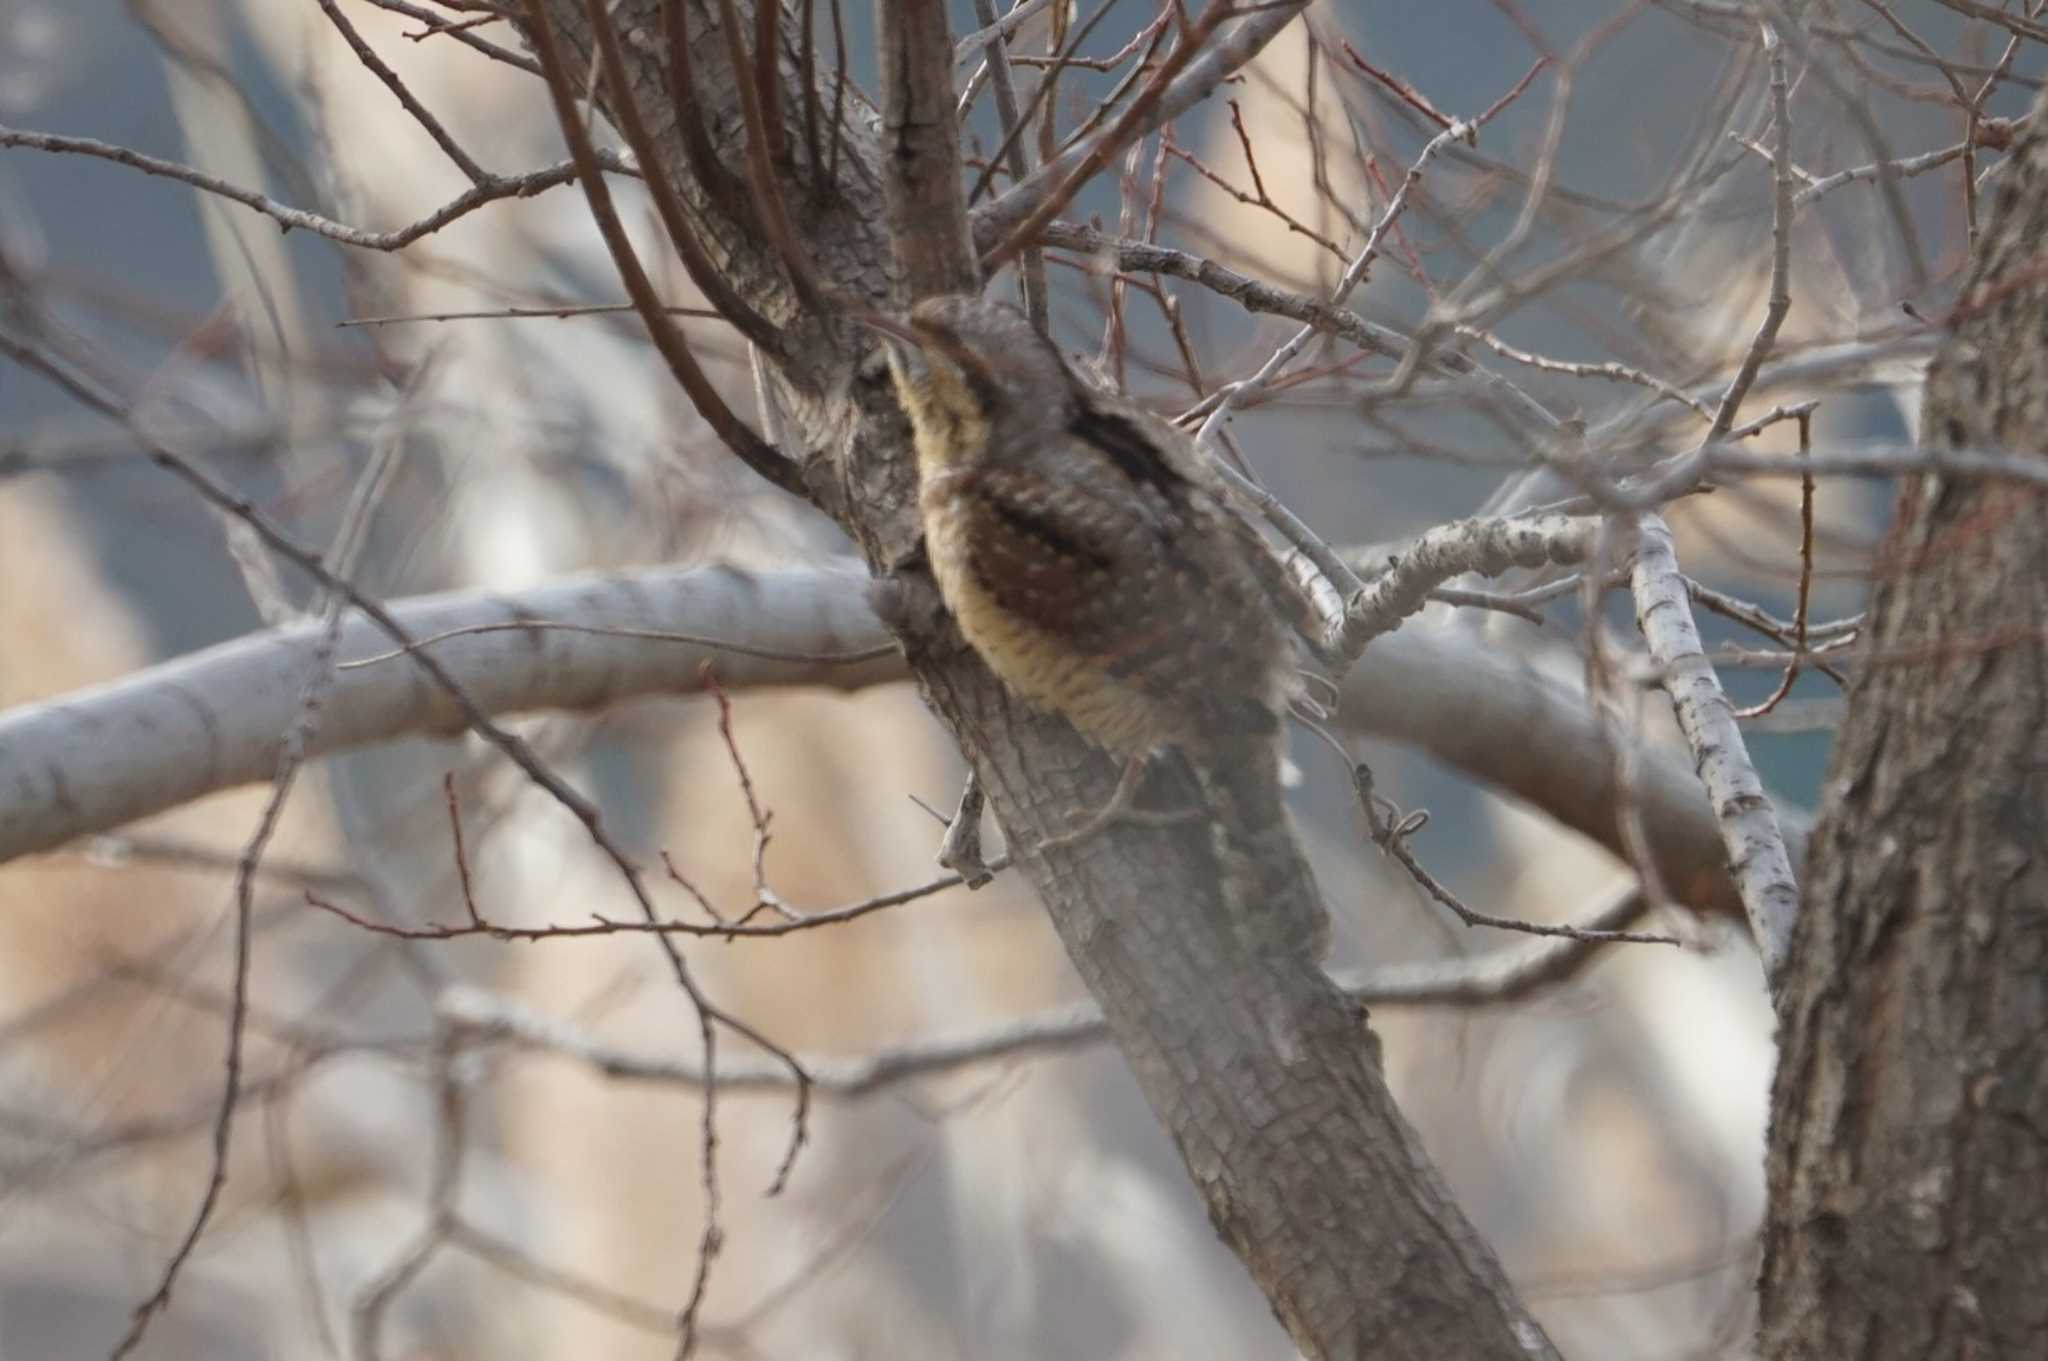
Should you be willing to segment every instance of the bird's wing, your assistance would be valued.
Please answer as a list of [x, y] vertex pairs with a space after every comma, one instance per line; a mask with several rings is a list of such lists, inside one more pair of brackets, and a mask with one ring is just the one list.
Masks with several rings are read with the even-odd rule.
[[955, 497], [955, 513], [965, 516], [968, 565], [976, 583], [999, 609], [1037, 630], [1069, 639], [1076, 648], [1094, 657], [1112, 649], [1131, 621], [1133, 574], [1142, 574], [1157, 552], [1147, 544], [1158, 537], [1146, 517], [1133, 514], [1135, 507], [1111, 505], [1099, 492], [1077, 481], [1057, 480], [1028, 465], [992, 464], [973, 469], [962, 478]]
[[[1220, 704], [1233, 712], [1269, 709], [1270, 660], [1276, 645], [1262, 630], [1278, 627], [1259, 583], [1242, 561], [1233, 535], [1219, 534], [1209, 515], [1228, 513], [1199, 498], [1185, 502], [1154, 487], [1126, 486], [1097, 477], [1058, 481], [1030, 466], [992, 465], [974, 470], [972, 487], [962, 487], [961, 511], [973, 517], [968, 529], [969, 565], [978, 585], [1005, 614], [1062, 641], [1118, 682], [1190, 716]], [[1258, 638], [1241, 636], [1247, 627], [1261, 631]]]

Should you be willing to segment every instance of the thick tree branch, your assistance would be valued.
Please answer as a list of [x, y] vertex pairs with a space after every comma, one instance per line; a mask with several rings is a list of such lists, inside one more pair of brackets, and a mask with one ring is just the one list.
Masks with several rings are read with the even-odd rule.
[[[706, 662], [729, 691], [771, 685], [853, 689], [908, 679], [908, 667], [869, 610], [858, 575], [829, 569], [758, 574], [717, 566], [656, 568], [610, 577], [563, 581], [515, 594], [451, 593], [392, 603], [393, 615], [494, 716], [543, 711], [594, 711], [638, 698], [693, 692]], [[0, 808], [0, 860], [47, 848], [268, 776], [317, 637], [310, 624], [257, 634], [142, 671], [113, 684], [0, 713], [0, 789], [16, 792]], [[1621, 854], [1609, 738], [1576, 690], [1457, 631], [1410, 626], [1377, 640], [1347, 678], [1338, 720], [1348, 729], [1415, 746]], [[459, 731], [461, 720], [438, 690], [421, 686], [381, 632], [357, 619], [341, 635], [338, 673], [313, 755]], [[1694, 910], [1742, 918], [1705, 793], [1683, 759], [1654, 748], [1640, 753], [1636, 797], [1664, 884]]]
[[[708, 662], [729, 685], [794, 684], [859, 686], [903, 674], [896, 654], [850, 664], [780, 660], [694, 643], [530, 627], [539, 622], [564, 620], [582, 629], [686, 630], [791, 653], [847, 653], [885, 642], [853, 579], [821, 573], [752, 574], [722, 567], [554, 583], [513, 597], [458, 593], [395, 603], [391, 611], [410, 635], [421, 641], [480, 627], [425, 645], [479, 706], [494, 714], [545, 709], [594, 710], [636, 696], [690, 692]], [[320, 631], [310, 623], [248, 637], [155, 667], [111, 684], [0, 715], [0, 860], [51, 846], [232, 787], [271, 777]], [[423, 683], [379, 627], [356, 615], [345, 625], [336, 650], [341, 667], [308, 755], [317, 756], [408, 736], [458, 735], [465, 720], [445, 691]], [[391, 659], [351, 668], [350, 662], [379, 655]]]
[[1722, 831], [1727, 858], [1768, 979], [1776, 979], [1800, 905], [1798, 891], [1776, 813], [1751, 760], [1731, 706], [1705, 653], [1692, 617], [1687, 587], [1679, 572], [1669, 530], [1660, 516], [1648, 513], [1638, 522], [1636, 563], [1631, 574], [1638, 624], [1661, 674]]

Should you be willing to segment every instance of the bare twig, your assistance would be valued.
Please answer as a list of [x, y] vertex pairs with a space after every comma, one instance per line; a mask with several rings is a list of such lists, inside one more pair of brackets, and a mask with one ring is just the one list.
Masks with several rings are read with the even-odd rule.
[[[1453, 141], [1471, 141], [1481, 127], [1519, 95], [1540, 68], [1540, 61], [1496, 103], [1471, 121], [1456, 121], [1427, 142], [1410, 166], [1401, 183], [1333, 289], [1328, 303], [1332, 308], [1341, 306], [1363, 279], [1377, 257], [1383, 240], [1408, 203], [1409, 197], [1429, 162]], [[1209, 444], [1233, 409], [1259, 394], [1291, 363], [1317, 331], [1313, 325], [1305, 326], [1275, 351], [1252, 377], [1222, 387], [1197, 436], [1198, 443]]]
[[1789, 81], [1783, 50], [1773, 27], [1767, 23], [1762, 29], [1770, 76], [1770, 90], [1775, 121], [1772, 250], [1769, 292], [1765, 314], [1735, 376], [1722, 397], [1704, 442], [1711, 443], [1726, 435], [1761, 366], [1770, 351], [1791, 304], [1789, 285], [1790, 240], [1794, 186], [1790, 152]]
[[1421, 864], [1407, 844], [1407, 839], [1427, 825], [1428, 813], [1418, 809], [1403, 815], [1375, 795], [1370, 767], [1360, 762], [1352, 767], [1352, 788], [1366, 819], [1374, 843], [1400, 864], [1431, 899], [1448, 909], [1467, 927], [1480, 926], [1537, 936], [1571, 940], [1587, 944], [1602, 943], [1679, 944], [1675, 937], [1665, 934], [1588, 927], [1583, 925], [1539, 923], [1487, 914], [1469, 907]]
[[[344, 318], [334, 323], [337, 328], [346, 328], [472, 320], [527, 319], [565, 319], [582, 316], [638, 313], [635, 305], [629, 302], [614, 304], [581, 304], [550, 307], [510, 307], [491, 309]], [[703, 319], [724, 320], [723, 314], [713, 309], [671, 306], [663, 309], [670, 315]]]
[[[1419, 1005], [1461, 1005], [1512, 1000], [1572, 973], [1592, 951], [1620, 939], [1613, 932], [1645, 909], [1641, 896], [1631, 885], [1589, 912], [1577, 927], [1521, 945], [1461, 958], [1334, 973], [1333, 980], [1350, 996], [1362, 1002]], [[1080, 1051], [1108, 1041], [1108, 1028], [1093, 1004], [1080, 1004], [953, 1034], [932, 1036], [856, 1058], [808, 1055], [801, 1061], [819, 1094], [845, 1100], [861, 1099], [907, 1081], [940, 1076], [993, 1062], [1029, 1060]], [[477, 1039], [571, 1058], [614, 1080], [701, 1086], [703, 1067], [689, 1060], [623, 1051], [606, 1045], [571, 1024], [543, 1014], [513, 999], [465, 985], [443, 993], [438, 1011]], [[787, 1088], [791, 1079], [783, 1067], [734, 1059], [722, 1068], [718, 1081], [727, 1091]]]
[[[840, 925], [885, 910], [928, 898], [953, 888], [973, 885], [959, 873], [951, 873], [925, 883], [830, 908], [811, 910], [787, 909], [781, 919], [763, 923], [717, 919], [707, 924], [667, 918], [645, 921], [622, 921], [601, 917], [586, 923], [516, 927], [504, 925], [477, 914], [465, 895], [470, 917], [459, 925], [413, 927], [367, 918], [314, 891], [303, 894], [305, 903], [365, 932], [396, 939], [436, 942], [480, 937], [508, 943], [640, 934], [667, 934], [714, 939], [769, 938]], [[1008, 867], [1009, 858], [1000, 855], [984, 867], [990, 874]]]
[[[1285, 290], [1238, 273], [1201, 256], [1147, 242], [1125, 240], [1075, 223], [1050, 222], [1042, 235], [1047, 244], [1073, 249], [1091, 256], [1112, 258], [1118, 270], [1164, 274], [1187, 280], [1235, 302], [1251, 313], [1284, 316], [1346, 339], [1371, 354], [1397, 360], [1408, 350], [1411, 338], [1397, 330], [1308, 294]], [[1522, 389], [1463, 354], [1451, 352], [1431, 356], [1430, 371], [1447, 378], [1471, 381], [1540, 429], [1555, 430], [1561, 423], [1557, 416]]]
[[980, 20], [987, 26], [957, 39], [954, 49], [955, 64], [964, 63], [986, 53], [986, 49], [992, 44], [1006, 42], [1009, 35], [1044, 9], [1051, 0], [1021, 0], [1000, 18], [993, 21]]
[[377, 78], [474, 186], [481, 186], [494, 178], [474, 161], [412, 92], [403, 80], [382, 60], [341, 11], [336, 0], [316, 0], [323, 12], [351, 49], [359, 62]]
[[[547, 77], [545, 82], [584, 189], [585, 198], [625, 288], [671, 372], [709, 426], [740, 460], [770, 483], [801, 497], [808, 495], [801, 469], [742, 423], [703, 373], [679, 328], [665, 311], [626, 233], [596, 162], [595, 149], [581, 114], [543, 0], [526, 0], [535, 50]], [[605, 70], [621, 103], [631, 98], [623, 71], [607, 60]]]
[[[1004, 33], [997, 19], [994, 0], [975, 0], [976, 18], [991, 35], [986, 45], [987, 63], [1001, 127], [1008, 148], [1007, 163], [1014, 180], [1021, 182], [1034, 169], [1028, 140], [1018, 134], [1024, 122], [1014, 86]], [[1043, 332], [1049, 321], [1043, 255], [1035, 246], [1021, 253], [1020, 280], [1025, 312], [1034, 325]]]
[[410, 0], [365, 0], [375, 7], [415, 19], [423, 25], [421, 31], [401, 35], [416, 42], [433, 37], [449, 37], [493, 60], [536, 76], [540, 74], [539, 66], [529, 58], [477, 36], [472, 30], [502, 20], [501, 15], [487, 14], [461, 20], [451, 20]]
[[[347, 245], [383, 252], [398, 250], [455, 222], [485, 204], [509, 198], [525, 198], [577, 179], [578, 171], [574, 161], [514, 176], [491, 176], [429, 214], [401, 228], [375, 233], [277, 202], [267, 196], [189, 167], [90, 138], [32, 132], [0, 126], [0, 147], [11, 146], [104, 159], [156, 176], [175, 180], [214, 195], [234, 201], [272, 218], [286, 229], [302, 229]], [[604, 170], [627, 175], [638, 172], [613, 153], [593, 152], [596, 166]]]
[[[523, 618], [513, 622], [472, 624], [420, 636], [409, 647], [397, 648], [341, 663], [338, 669], [344, 671], [382, 664], [401, 658], [413, 650], [457, 638], [507, 632], [526, 633], [566, 632], [597, 636], [668, 642], [765, 660], [830, 666], [865, 663], [900, 651], [900, 644], [891, 642], [840, 652], [814, 652], [766, 647], [686, 632], [570, 623], [552, 620]], [[704, 688], [709, 689], [708, 659], [698, 665]]]
[[[1737, 719], [1755, 718], [1769, 713], [1789, 694], [1797, 678], [1808, 643], [1808, 610], [1814, 566], [1814, 511], [1815, 481], [1810, 473], [1802, 478], [1800, 516], [1801, 522], [1800, 569], [1794, 620], [1794, 651], [1786, 666], [1781, 680], [1772, 693], [1757, 705], [1736, 711]], [[1811, 452], [1811, 417], [1804, 416], [1799, 419], [1799, 439], [1801, 452]]]
[[[212, 1131], [209, 1177], [182, 1239], [165, 1264], [154, 1290], [134, 1311], [130, 1327], [111, 1355], [116, 1361], [134, 1352], [155, 1315], [167, 1307], [175, 1285], [211, 1220], [226, 1182], [233, 1122], [241, 1096], [253, 942], [254, 893], [262, 861], [323, 718], [323, 705], [336, 676], [335, 659], [346, 605], [339, 590], [327, 585], [318, 604], [322, 622], [301, 683], [298, 710], [280, 746], [271, 795], [236, 865], [234, 889], [234, 944], [222, 1096]], [[339, 579], [352, 573], [368, 533], [369, 523], [395, 471], [403, 440], [388, 434], [377, 443], [353, 494], [345, 505], [322, 567]]]
[[[974, 237], [988, 259], [999, 262], [1031, 240], [1058, 211], [1081, 181], [1074, 175], [1082, 166], [1103, 166], [1133, 140], [1180, 116], [1209, 95], [1219, 83], [1249, 62], [1301, 12], [1307, 0], [1283, 0], [1257, 8], [1219, 37], [1214, 33], [1223, 16], [1223, 0], [1213, 0], [1200, 19], [1185, 30], [1172, 56], [1114, 125], [1069, 146], [1032, 175], [974, 214]], [[1199, 30], [1204, 38], [1199, 50], [1191, 39]]]
[[[586, 11], [610, 90], [612, 113], [644, 176], [665, 232], [690, 278], [714, 310], [731, 324], [756, 348], [777, 356], [785, 351], [787, 342], [781, 331], [744, 300], [708, 254], [662, 166], [662, 156], [643, 119], [603, 0], [586, 0]], [[627, 293], [651, 329], [667, 323], [649, 319], [646, 298], [628, 282]], [[675, 343], [655, 338], [666, 359]], [[705, 410], [707, 420], [719, 429], [718, 415]], [[607, 232], [606, 239], [616, 261], [619, 253]], [[764, 12], [776, 13], [775, 4], [762, 5]], [[578, 139], [570, 137], [571, 152], [577, 151]], [[603, 215], [592, 205], [602, 231]], [[694, 402], [699, 396], [684, 382]], [[748, 452], [736, 447], [744, 460]]]
[[388, 1265], [362, 1288], [351, 1311], [352, 1354], [363, 1361], [381, 1361], [383, 1323], [390, 1306], [450, 1241], [451, 1231], [458, 1220], [462, 1165], [467, 1152], [466, 1109], [459, 1063], [464, 1037], [457, 1022], [443, 1018], [435, 1051], [434, 1074], [438, 1109], [425, 1221], [392, 1257]]

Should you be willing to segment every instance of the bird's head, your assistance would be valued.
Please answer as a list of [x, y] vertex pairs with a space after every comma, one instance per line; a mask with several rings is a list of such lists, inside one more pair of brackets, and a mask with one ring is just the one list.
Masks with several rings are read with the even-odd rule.
[[970, 295], [957, 294], [932, 297], [917, 304], [904, 319], [866, 318], [865, 323], [882, 336], [897, 392], [915, 430], [920, 465], [929, 470], [986, 456], [993, 452], [989, 434], [997, 422], [1029, 439], [1037, 430], [1051, 436], [1070, 419], [1077, 399], [1072, 378], [1056, 348], [1016, 308]]

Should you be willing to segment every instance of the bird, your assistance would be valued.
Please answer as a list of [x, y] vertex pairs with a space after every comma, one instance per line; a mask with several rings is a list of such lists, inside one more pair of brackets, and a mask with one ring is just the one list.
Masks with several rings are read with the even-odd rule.
[[[920, 300], [900, 321], [879, 321], [894, 387], [912, 429], [926, 561], [963, 638], [1012, 693], [1065, 717], [1083, 736], [1125, 764], [1115, 797], [1076, 831], [1041, 843], [1041, 851], [1085, 836], [1127, 810], [1148, 761], [1168, 749], [1186, 756], [1203, 798], [1225, 887], [1260, 942], [1322, 955], [1328, 922], [1293, 837], [1278, 778], [1284, 714], [1298, 686], [1287, 572], [1259, 533], [1229, 503], [1221, 481], [1188, 435], [1134, 403], [1079, 378], [1053, 341], [1010, 305], [967, 293]], [[1295, 920], [1273, 921], [1271, 902], [1286, 902]]]

